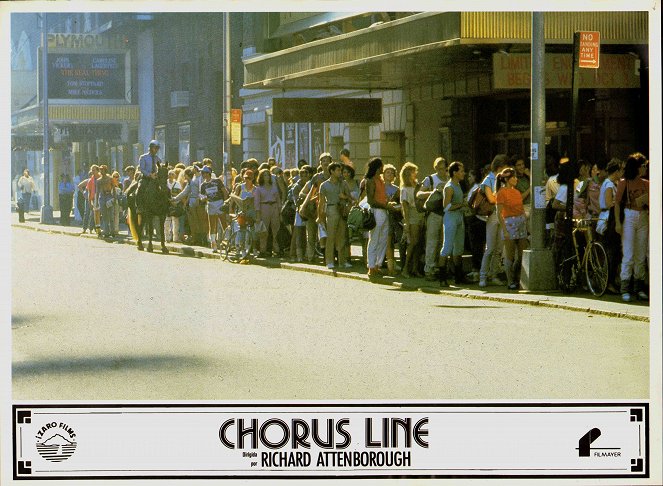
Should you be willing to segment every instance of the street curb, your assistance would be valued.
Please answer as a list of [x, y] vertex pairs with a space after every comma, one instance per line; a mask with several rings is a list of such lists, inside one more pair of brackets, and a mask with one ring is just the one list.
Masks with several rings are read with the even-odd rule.
[[[371, 279], [365, 274], [350, 273], [343, 271], [338, 272], [327, 268], [308, 264], [272, 261], [264, 259], [253, 259], [252, 264], [270, 268], [277, 268], [369, 282], [398, 288], [404, 291], [418, 291], [429, 294], [435, 294], [453, 297], [533, 306], [538, 307], [544, 307], [632, 320], [650, 323], [650, 317], [627, 313], [559, 303], [543, 300], [533, 300], [474, 293], [465, 289], [453, 290], [438, 289], [427, 284], [419, 285], [412, 283], [386, 280], [382, 278]], [[188, 246], [177, 247], [167, 245], [168, 252], [177, 256], [200, 258], [220, 259], [220, 255], [195, 249]], [[46, 227], [42, 228], [18, 223], [12, 223], [12, 227], [27, 229], [48, 233], [96, 239], [97, 235], [74, 233], [68, 231]], [[123, 238], [115, 241], [113, 243], [136, 245], [132, 240]], [[155, 253], [160, 253], [160, 249], [155, 249]]]

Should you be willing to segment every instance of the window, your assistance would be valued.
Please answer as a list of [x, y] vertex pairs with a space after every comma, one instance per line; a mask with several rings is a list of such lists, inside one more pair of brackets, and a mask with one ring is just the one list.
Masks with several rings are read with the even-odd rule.
[[179, 157], [178, 161], [183, 163], [187, 166], [190, 162], [190, 123], [180, 124], [178, 128], [179, 132]]
[[164, 161], [166, 161], [166, 135], [165, 137], [166, 131], [165, 126], [160, 126], [155, 128], [155, 139], [159, 142], [161, 147], [160, 154], [160, 158]]

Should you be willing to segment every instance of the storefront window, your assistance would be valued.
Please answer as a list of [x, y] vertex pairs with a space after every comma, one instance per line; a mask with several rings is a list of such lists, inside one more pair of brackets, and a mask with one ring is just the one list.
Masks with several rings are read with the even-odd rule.
[[165, 133], [166, 131], [164, 126], [160, 126], [155, 128], [155, 138], [160, 144], [160, 150], [159, 155], [162, 160], [165, 161], [167, 160], [166, 155]]
[[309, 165], [317, 166], [318, 156], [325, 151], [328, 143], [325, 139], [324, 123], [273, 123], [270, 116], [269, 121], [269, 156], [274, 157], [279, 165], [285, 168], [297, 167], [298, 160], [305, 159]]
[[179, 157], [178, 161], [183, 163], [188, 166], [190, 162], [190, 124], [183, 124], [179, 126]]

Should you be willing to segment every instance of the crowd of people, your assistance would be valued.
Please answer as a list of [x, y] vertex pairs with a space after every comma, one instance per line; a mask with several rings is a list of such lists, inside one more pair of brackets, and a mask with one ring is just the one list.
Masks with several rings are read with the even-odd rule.
[[[211, 158], [189, 165], [168, 166], [167, 186], [170, 196], [170, 207], [163, 230], [167, 241], [207, 246], [217, 253], [225, 230], [234, 223], [252, 235], [241, 257], [249, 260], [251, 256], [289, 258], [297, 262], [322, 263], [332, 270], [351, 268], [359, 257], [371, 278], [385, 274], [407, 278], [420, 277], [446, 285], [452, 278], [457, 286], [477, 281], [479, 287], [504, 286], [513, 291], [519, 288], [522, 255], [530, 240], [529, 221], [532, 199], [528, 158], [499, 154], [482, 170], [467, 170], [459, 160], [449, 164], [442, 156], [433, 160], [431, 173], [420, 173], [419, 166], [407, 161], [400, 170], [376, 157], [369, 161], [365, 175], [359, 180], [346, 149], [336, 163], [329, 152], [321, 154], [315, 166], [300, 160], [296, 168], [282, 170], [272, 157], [262, 164], [256, 159], [245, 160], [237, 170], [233, 169], [227, 184], [215, 174]], [[609, 292], [621, 294], [624, 301], [647, 298], [648, 232], [648, 202], [647, 159], [637, 152], [623, 162], [615, 158], [604, 164], [549, 158], [546, 164], [548, 179], [545, 186], [547, 241], [555, 254], [569, 236], [564, 229], [568, 189], [573, 184], [573, 219], [594, 220], [593, 230], [605, 247], [609, 261]], [[124, 179], [116, 171], [109, 175], [106, 165], [91, 165], [87, 178], [78, 183], [84, 231], [96, 231], [100, 237], [112, 237], [119, 232], [119, 221], [126, 216], [128, 193], [142, 177], [154, 177], [154, 166], [164, 165], [158, 157], [158, 142], [152, 141], [149, 153], [142, 156], [137, 167], [124, 167]], [[354, 207], [370, 214], [360, 226], [348, 222]], [[63, 177], [60, 198], [72, 200], [73, 185]], [[352, 243], [362, 246], [361, 257], [351, 255]], [[471, 255], [471, 271], [467, 273], [462, 256]]]

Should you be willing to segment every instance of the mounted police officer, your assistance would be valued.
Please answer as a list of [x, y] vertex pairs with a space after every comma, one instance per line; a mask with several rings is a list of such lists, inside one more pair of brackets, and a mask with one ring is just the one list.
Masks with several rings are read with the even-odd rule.
[[162, 163], [161, 159], [157, 155], [160, 148], [160, 143], [156, 140], [151, 140], [149, 144], [149, 151], [146, 153], [140, 156], [137, 169], [142, 174], [140, 180], [136, 193], [136, 203], [139, 213], [144, 206], [143, 196], [147, 193], [146, 189], [148, 185], [153, 184], [156, 179], [159, 168]]

